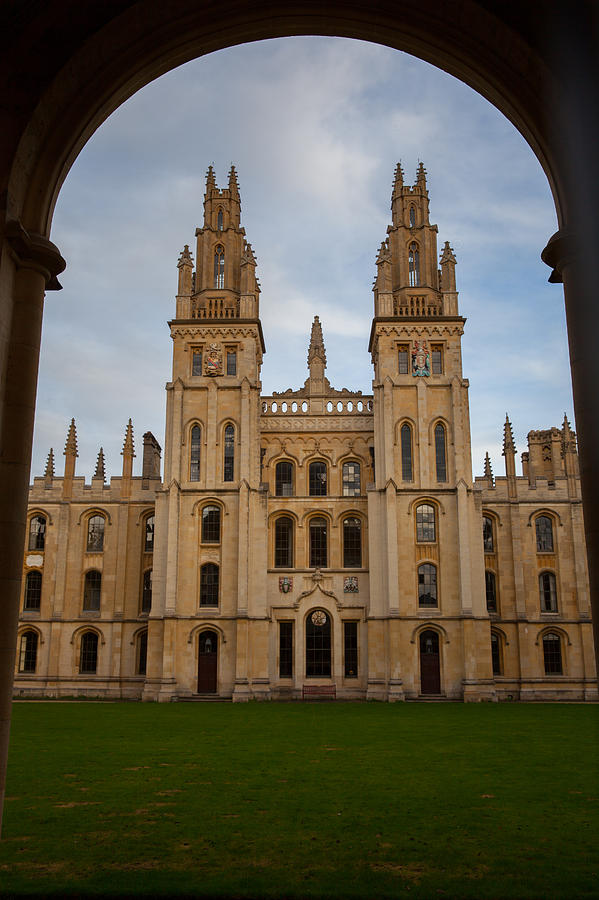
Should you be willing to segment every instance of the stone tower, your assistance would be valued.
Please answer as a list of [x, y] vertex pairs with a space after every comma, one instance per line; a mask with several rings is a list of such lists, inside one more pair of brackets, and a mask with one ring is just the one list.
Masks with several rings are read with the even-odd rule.
[[[406, 676], [398, 662], [410, 655], [399, 647], [407, 639], [417, 643], [428, 619], [431, 625], [451, 617], [453, 624], [444, 626], [448, 641], [459, 619], [464, 650], [463, 676], [464, 695], [492, 695], [488, 618], [485, 603], [483, 554], [480, 538], [480, 511], [476, 512], [472, 480], [468, 396], [468, 381], [462, 376], [461, 341], [465, 320], [459, 315], [455, 278], [456, 258], [447, 242], [437, 263], [437, 226], [430, 223], [426, 171], [420, 162], [414, 186], [405, 184], [401, 164], [396, 169], [391, 202], [392, 220], [378, 254], [370, 348], [373, 363], [375, 484], [369, 493], [369, 533], [371, 560], [371, 624], [369, 644], [369, 695], [383, 696], [382, 685], [387, 681], [390, 692], [402, 696]], [[379, 662], [384, 659], [383, 645], [389, 645], [390, 671], [384, 672]]]
[[[256, 260], [240, 223], [240, 197], [235, 168], [231, 166], [227, 189], [218, 189], [211, 166], [207, 172], [203, 226], [196, 230], [196, 267], [187, 244], [180, 256], [175, 319], [169, 323], [173, 345], [173, 378], [167, 385], [164, 486], [156, 501], [157, 540], [155, 552], [152, 609], [149, 622], [147, 679], [144, 696], [165, 698], [183, 678], [183, 668], [190, 669], [180, 620], [197, 618], [199, 630], [210, 623], [210, 648], [223, 636], [211, 619], [225, 616], [237, 620], [235, 680], [229, 687], [235, 693], [244, 695], [248, 684], [247, 664], [248, 618], [257, 614], [250, 599], [266, 596], [261, 584], [266, 572], [266, 533], [260, 505], [260, 449], [259, 432], [260, 368], [265, 347], [259, 317], [259, 286], [255, 275]], [[219, 658], [235, 652], [234, 646], [219, 647]], [[200, 637], [200, 653], [206, 647]]]

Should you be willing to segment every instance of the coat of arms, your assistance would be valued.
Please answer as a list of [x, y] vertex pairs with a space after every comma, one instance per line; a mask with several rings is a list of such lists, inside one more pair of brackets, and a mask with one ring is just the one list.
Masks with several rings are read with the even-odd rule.
[[415, 341], [412, 353], [412, 374], [415, 376], [430, 376], [430, 355], [426, 341]]
[[344, 593], [358, 593], [359, 590], [358, 585], [358, 580], [357, 576], [348, 576], [344, 578], [344, 582], [343, 587]]
[[204, 371], [206, 376], [215, 376], [223, 374], [223, 357], [222, 348], [217, 343], [212, 343], [205, 354]]
[[285, 576], [279, 578], [279, 588], [280, 592], [286, 593], [290, 592], [293, 588], [293, 578]]

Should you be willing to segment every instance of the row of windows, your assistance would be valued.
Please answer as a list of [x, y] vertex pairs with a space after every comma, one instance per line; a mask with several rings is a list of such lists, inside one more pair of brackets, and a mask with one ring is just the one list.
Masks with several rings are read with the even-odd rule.
[[[98, 649], [99, 639], [96, 631], [85, 631], [81, 636], [79, 648], [79, 661], [78, 670], [79, 674], [96, 674], [98, 661]], [[19, 645], [18, 664], [18, 673], [35, 673], [37, 667], [38, 645], [39, 641], [37, 632], [28, 629], [21, 636]], [[148, 633], [145, 629], [138, 635], [136, 653], [136, 674], [145, 675], [147, 662], [147, 641]]]
[[[227, 424], [224, 430], [223, 453], [223, 482], [234, 482], [235, 456], [235, 427], [231, 424]], [[191, 430], [190, 459], [190, 482], [200, 481], [201, 447], [202, 443], [201, 428], [199, 425], [194, 425]]]
[[[294, 520], [287, 516], [283, 516], [276, 519], [275, 524], [274, 547], [274, 565], [278, 568], [294, 568]], [[324, 568], [328, 566], [328, 522], [324, 517], [316, 516], [309, 521], [309, 568]], [[348, 568], [360, 568], [362, 564], [362, 521], [357, 517], [352, 516], [343, 520], [343, 567]]]
[[[553, 522], [549, 516], [542, 514], [535, 517], [535, 528], [536, 546], [537, 552], [543, 553], [550, 552], [554, 552]], [[487, 554], [495, 551], [494, 520], [489, 516], [485, 515], [483, 518], [483, 540], [484, 550]]]
[[[102, 573], [96, 570], [90, 570], [85, 573], [84, 580], [82, 610], [87, 611], [100, 611], [101, 604]], [[26, 574], [24, 596], [24, 611], [39, 611], [41, 607], [42, 573], [38, 570], [30, 570]], [[152, 594], [152, 569], [148, 569], [143, 572], [142, 582], [141, 613], [149, 613], [151, 608]]]
[[[104, 516], [99, 514], [94, 514], [88, 518], [87, 523], [86, 552], [102, 552], [104, 548], [104, 543], [106, 520]], [[28, 551], [41, 551], [45, 549], [46, 520], [44, 516], [37, 515], [32, 517], [30, 521], [28, 547]], [[154, 532], [155, 518], [153, 514], [144, 519], [144, 552], [153, 552], [154, 542]]]
[[[557, 584], [555, 574], [549, 571], [545, 571], [540, 574], [538, 579], [540, 603], [540, 609], [542, 613], [558, 613], [557, 592]], [[489, 570], [485, 570], [485, 580], [486, 602], [488, 612], [493, 613], [498, 613], [497, 590], [497, 581], [495, 573]]]
[[[558, 633], [552, 632], [546, 632], [542, 638], [542, 642], [544, 669], [545, 675], [563, 674], [562, 638]], [[491, 633], [491, 643], [492, 665], [493, 675], [499, 676], [503, 675], [504, 670], [503, 665], [503, 643], [500, 635], [493, 631]]]

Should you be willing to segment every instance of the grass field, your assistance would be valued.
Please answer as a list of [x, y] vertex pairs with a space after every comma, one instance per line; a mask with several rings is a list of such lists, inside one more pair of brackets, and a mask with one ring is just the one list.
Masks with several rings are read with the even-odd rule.
[[158, 895], [244, 897], [348, 897], [595, 898], [599, 895], [598, 820], [599, 804], [598, 763], [599, 707], [579, 705], [344, 704], [149, 704], [28, 702], [15, 704], [3, 842], [0, 846], [0, 895]]

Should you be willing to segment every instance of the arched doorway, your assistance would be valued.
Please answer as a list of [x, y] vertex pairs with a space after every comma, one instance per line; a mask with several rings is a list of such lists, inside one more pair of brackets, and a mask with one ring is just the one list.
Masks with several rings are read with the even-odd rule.
[[197, 692], [202, 694], [213, 693], [217, 693], [218, 667], [218, 634], [212, 630], [205, 630], [200, 633], [198, 649], [198, 679]]
[[430, 628], [420, 633], [419, 643], [420, 649], [420, 667], [421, 687], [420, 691], [422, 695], [437, 695], [441, 693], [439, 638], [438, 633]]

